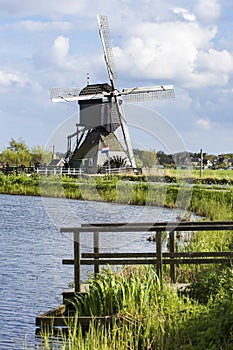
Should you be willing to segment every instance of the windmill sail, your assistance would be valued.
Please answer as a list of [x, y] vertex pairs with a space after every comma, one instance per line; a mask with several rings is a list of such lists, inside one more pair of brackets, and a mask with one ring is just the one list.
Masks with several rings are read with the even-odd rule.
[[115, 104], [116, 108], [119, 118], [121, 126], [122, 134], [123, 134], [124, 142], [126, 146], [126, 151], [128, 155], [130, 163], [133, 168], [137, 167], [136, 166], [135, 160], [133, 152], [130, 138], [127, 124], [125, 119], [123, 115], [123, 109], [121, 104], [118, 98], [116, 96], [115, 99]]
[[113, 53], [111, 41], [109, 30], [108, 20], [106, 15], [98, 15], [97, 18], [98, 22], [99, 32], [103, 48], [105, 61], [106, 61], [107, 68], [110, 79], [113, 89], [115, 85], [116, 73], [115, 65]]
[[110, 109], [111, 121], [113, 127], [113, 131], [117, 129], [121, 124], [120, 118], [118, 110], [116, 103], [112, 101], [110, 105]]
[[151, 100], [155, 100], [169, 98], [175, 98], [174, 89], [172, 85], [167, 85], [165, 86], [159, 86], [143, 87], [137, 88], [139, 87], [133, 88], [129, 88], [125, 89], [120, 93], [124, 100], [125, 101], [129, 102], [133, 102]]
[[79, 95], [82, 90], [77, 88], [54, 88], [50, 90], [50, 97], [53, 103], [54, 102], [69, 102], [83, 100], [88, 100], [102, 98], [106, 96], [102, 93], [98, 92], [90, 94], [83, 95]]

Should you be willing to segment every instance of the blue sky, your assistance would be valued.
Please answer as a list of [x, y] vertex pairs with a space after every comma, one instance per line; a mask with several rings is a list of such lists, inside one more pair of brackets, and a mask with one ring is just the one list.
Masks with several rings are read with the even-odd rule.
[[[0, 150], [7, 146], [12, 137], [16, 139], [22, 138], [30, 147], [49, 144], [55, 141], [52, 135], [57, 134], [55, 149], [62, 151], [66, 146], [66, 133], [74, 131], [78, 108], [75, 103], [52, 103], [49, 98], [49, 89], [53, 87], [85, 87], [88, 71], [91, 83], [107, 82], [108, 78], [97, 27], [96, 14], [107, 14], [118, 76], [117, 83], [118, 88], [142, 86], [174, 84], [176, 95], [175, 99], [143, 104], [144, 111], [125, 107], [132, 142], [134, 147], [163, 149], [168, 152], [186, 150], [197, 152], [202, 148], [205, 152], [219, 154], [233, 151], [232, 133], [233, 129], [233, 38], [233, 2], [229, 0], [206, 0], [193, 1], [165, 0], [114, 0], [110, 1], [72, 0], [63, 1], [59, 0], [41, 1], [29, 0], [0, 0], [0, 64], [0, 116], [1, 120], [0, 135]], [[155, 123], [162, 120], [169, 130], [173, 130], [178, 146], [172, 149], [166, 145], [166, 131], [163, 137], [158, 133], [160, 129]]]

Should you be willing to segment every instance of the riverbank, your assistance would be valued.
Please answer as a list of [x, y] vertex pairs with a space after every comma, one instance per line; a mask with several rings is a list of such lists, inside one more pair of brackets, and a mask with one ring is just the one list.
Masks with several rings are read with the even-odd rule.
[[[103, 201], [117, 203], [125, 203], [135, 205], [141, 205], [158, 206], [172, 208], [180, 208], [205, 217], [210, 220], [233, 220], [232, 210], [233, 194], [233, 189], [231, 185], [215, 185], [216, 179], [214, 180], [214, 184], [209, 181], [207, 185], [203, 185], [196, 184], [190, 185], [189, 180], [180, 179], [176, 177], [173, 181], [157, 181], [149, 181], [150, 177], [141, 176], [137, 177], [133, 176], [121, 176], [71, 177], [55, 175], [47, 177], [34, 174], [28, 176], [24, 174], [18, 175], [13, 174], [8, 176], [0, 175], [0, 194], [12, 194], [34, 196], [65, 198], [83, 200]], [[229, 179], [221, 179], [222, 183]]]

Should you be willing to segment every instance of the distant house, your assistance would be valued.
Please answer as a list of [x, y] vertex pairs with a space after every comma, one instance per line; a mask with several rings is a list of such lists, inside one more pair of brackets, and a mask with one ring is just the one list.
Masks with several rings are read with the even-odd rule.
[[200, 163], [200, 158], [196, 157], [191, 157], [191, 161], [193, 166], [195, 167], [199, 165]]
[[52, 169], [57, 168], [63, 168], [65, 164], [65, 162], [63, 158], [59, 159], [53, 159], [49, 162], [48, 167], [48, 168]]

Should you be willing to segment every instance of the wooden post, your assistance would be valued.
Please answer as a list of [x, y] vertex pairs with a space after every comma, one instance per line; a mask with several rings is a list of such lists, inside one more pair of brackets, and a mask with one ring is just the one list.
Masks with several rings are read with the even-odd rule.
[[201, 148], [200, 153], [200, 177], [202, 177], [203, 162], [203, 151]]
[[[93, 235], [93, 243], [94, 253], [99, 253], [99, 232], [94, 232]], [[99, 264], [96, 264], [96, 260], [98, 260], [98, 258], [94, 258], [94, 273], [95, 275], [99, 273]]]
[[[169, 234], [169, 244], [170, 252], [173, 253], [175, 252], [175, 233], [174, 231], [170, 231]], [[173, 283], [175, 283], [176, 279], [175, 271], [174, 258], [170, 258], [170, 278]]]
[[80, 232], [76, 231], [74, 233], [74, 276], [75, 288], [75, 292], [80, 292], [81, 290], [80, 271], [81, 270], [80, 267]]
[[162, 246], [161, 231], [156, 231], [156, 252], [157, 260], [156, 271], [159, 278], [162, 278]]

